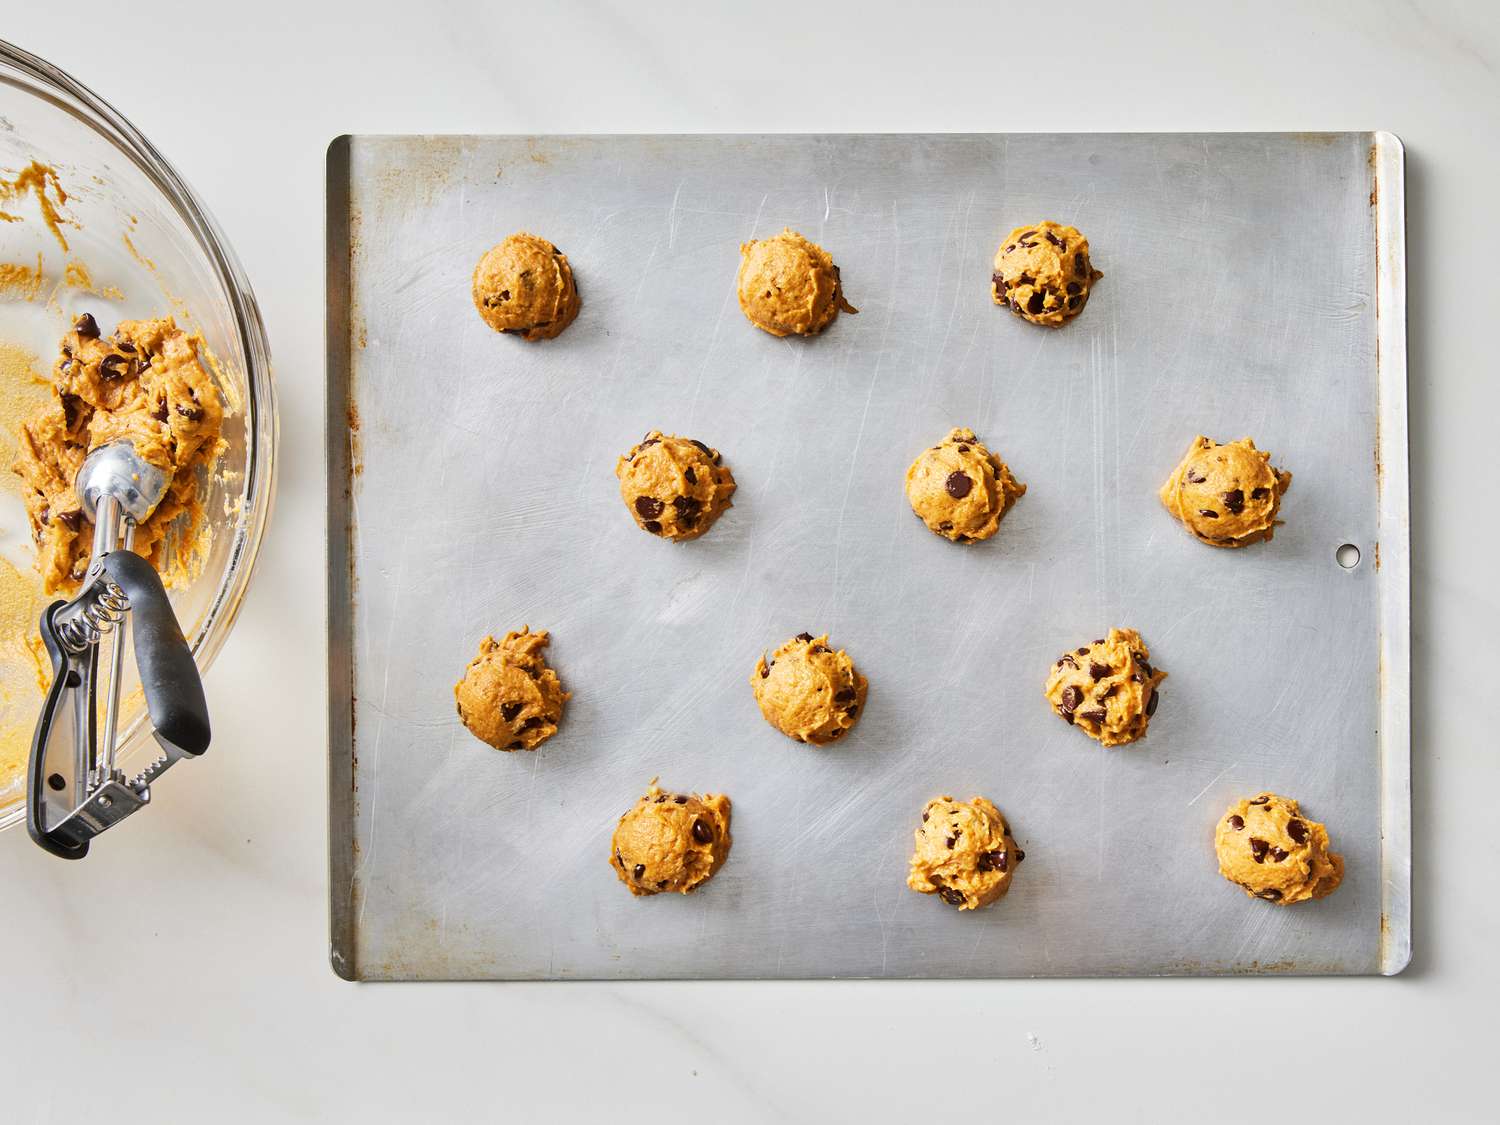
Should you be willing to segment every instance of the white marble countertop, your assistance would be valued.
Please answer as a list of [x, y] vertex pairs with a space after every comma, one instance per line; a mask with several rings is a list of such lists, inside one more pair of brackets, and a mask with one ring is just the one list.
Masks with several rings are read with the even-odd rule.
[[[207, 682], [218, 740], [210, 756], [172, 774], [154, 806], [73, 866], [46, 857], [17, 830], [0, 837], [0, 879], [8, 904], [0, 934], [0, 1119], [181, 1121], [197, 1111], [230, 1121], [661, 1118], [679, 1112], [713, 1120], [882, 1121], [976, 1112], [1018, 1120], [1202, 1121], [1263, 1112], [1349, 1120], [1477, 1120], [1487, 1115], [1497, 993], [1494, 816], [1487, 807], [1500, 756], [1471, 700], [1489, 695], [1495, 532], [1479, 520], [1500, 480], [1485, 452], [1500, 396], [1483, 327], [1500, 298], [1491, 203], [1500, 171], [1500, 9], [1486, 3], [1333, 0], [1297, 11], [1237, 3], [1006, 5], [579, 3], [524, 8], [483, 3], [181, 5], [77, 0], [64, 10], [34, 4], [7, 12], [3, 35], [89, 83], [147, 134], [206, 199], [247, 266], [269, 325], [283, 413], [279, 506], [243, 616]], [[1395, 130], [1407, 144], [1414, 674], [1415, 960], [1398, 979], [930, 983], [352, 986], [327, 967], [323, 539], [323, 171], [327, 141], [344, 132], [994, 131], [1002, 130]]]

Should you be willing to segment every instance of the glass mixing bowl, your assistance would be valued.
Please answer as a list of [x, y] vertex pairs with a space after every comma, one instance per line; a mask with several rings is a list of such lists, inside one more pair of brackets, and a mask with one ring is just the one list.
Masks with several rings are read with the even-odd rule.
[[[277, 422], [267, 340], [254, 296], [238, 261], [198, 198], [144, 136], [96, 94], [45, 61], [0, 40], [0, 219], [0, 332], [0, 341], [12, 355], [31, 353], [45, 376], [63, 334], [79, 311], [92, 312], [106, 333], [120, 319], [173, 315], [186, 330], [198, 333], [225, 400], [224, 452], [203, 493], [210, 537], [194, 579], [171, 589], [172, 603], [201, 670], [208, 667], [229, 633], [252, 572], [273, 500]], [[35, 668], [17, 669], [29, 656], [12, 645], [0, 658], [11, 665], [0, 699], [0, 724], [13, 744], [24, 728], [26, 742], [42, 701]], [[29, 531], [9, 464], [0, 464], [0, 549], [8, 563], [33, 576]], [[128, 673], [122, 697], [120, 762], [125, 769], [151, 740], [139, 691]], [[0, 829], [23, 817], [24, 791], [14, 769], [15, 746], [9, 745], [10, 769], [0, 768]], [[55, 222], [23, 173], [33, 162], [56, 173], [42, 188], [53, 203], [66, 193]], [[13, 363], [3, 375], [17, 381]]]

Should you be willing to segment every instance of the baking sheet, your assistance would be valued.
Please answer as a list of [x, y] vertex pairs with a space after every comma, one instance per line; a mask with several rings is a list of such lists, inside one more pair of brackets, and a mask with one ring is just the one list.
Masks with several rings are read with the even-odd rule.
[[[947, 977], [1398, 972], [1409, 958], [1408, 631], [1402, 154], [1391, 134], [340, 138], [328, 159], [331, 961], [349, 979]], [[1295, 797], [1329, 827], [1349, 874], [1331, 899], [1287, 909], [1249, 900], [1216, 873], [1211, 828], [1233, 798], [1265, 788]], [[1155, 492], [1197, 432], [1228, 440], [1249, 434], [1296, 475], [1274, 543], [1240, 551], [1207, 550], [1168, 518]], [[699, 894], [633, 899], [606, 863], [615, 820], [658, 774], [665, 786], [731, 795], [734, 844], [729, 862]], [[451, 688], [483, 636], [526, 624], [554, 632], [550, 658], [573, 697], [560, 734], [537, 753], [495, 753], [458, 724]], [[1147, 741], [1109, 753], [1052, 715], [1040, 692], [1053, 659], [1116, 625], [1139, 628], [1168, 679]], [[1027, 857], [1004, 901], [964, 914], [904, 887], [913, 829], [926, 799], [986, 794], [1003, 808]], [[871, 680], [866, 713], [847, 741], [818, 751], [786, 740], [761, 720], [747, 681], [759, 652], [802, 630], [830, 633]], [[676, 546], [642, 534], [621, 506], [614, 459], [656, 426], [718, 446], [740, 482], [733, 509], [700, 541]], [[812, 340], [775, 340], [745, 323], [733, 295], [739, 243], [792, 226], [831, 250], [858, 312]], [[971, 425], [1030, 488], [991, 542], [965, 548], [937, 539], [914, 520], [901, 489], [906, 464], [955, 425]], [[570, 255], [583, 296], [583, 314], [558, 340], [532, 345], [491, 332], [471, 307], [468, 276], [484, 249], [518, 228], [546, 235]], [[1045, 217], [1078, 225], [1103, 277], [1081, 318], [1057, 332], [1029, 327], [989, 301], [990, 257], [1009, 228]], [[1361, 552], [1348, 570], [1335, 557], [1346, 542]]]

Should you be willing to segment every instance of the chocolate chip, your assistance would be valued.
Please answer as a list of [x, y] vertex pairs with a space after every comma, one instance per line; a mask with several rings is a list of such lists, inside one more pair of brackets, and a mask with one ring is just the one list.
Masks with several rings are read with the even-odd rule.
[[645, 865], [637, 863], [633, 869], [633, 874], [635, 879], [640, 880], [645, 872]]
[[1200, 473], [1194, 467], [1190, 467], [1185, 471], [1184, 478], [1187, 483], [1203, 483], [1207, 480], [1206, 476]]
[[960, 444], [957, 448], [958, 452], [963, 453], [969, 452], [970, 448], [967, 444]]
[[1159, 693], [1153, 690], [1145, 708], [1145, 715], [1149, 718], [1155, 715], [1159, 701]]
[[656, 888], [659, 890], [665, 889], [668, 884], [668, 880], [664, 879], [657, 881]]
[[972, 479], [965, 473], [961, 471], [954, 471], [949, 474], [946, 480], [945, 487], [948, 494], [955, 499], [961, 499], [965, 497], [971, 492], [973, 485]]
[[1105, 638], [1097, 638], [1091, 643], [1094, 645], [1101, 645], [1105, 643]]
[[530, 716], [522, 725], [522, 730], [530, 730], [541, 726], [545, 721], [543, 717], [539, 716]]
[[1028, 273], [1023, 272], [1020, 276], [1017, 282], [1017, 285], [1035, 285], [1036, 279]]
[[695, 841], [701, 844], [709, 844], [713, 839], [713, 835], [712, 831], [706, 823], [701, 819], [695, 819], [692, 826], [692, 835]]
[[169, 413], [166, 401], [164, 397], [159, 397], [151, 413], [153, 418], [159, 422], [166, 423], [169, 419]]
[[1017, 236], [1018, 242], [1030, 238], [1034, 238], [1037, 231], [1028, 229]]
[[525, 704], [518, 702], [506, 702], [501, 705], [501, 712], [503, 720], [508, 723], [514, 720]]
[[834, 696], [835, 702], [848, 702], [853, 700], [856, 694], [854, 690], [847, 688], [839, 690]]
[[698, 515], [690, 514], [679, 515], [678, 524], [683, 530], [693, 530], [698, 522]]
[[825, 653], [831, 651], [828, 647], [820, 643], [814, 644], [810, 647], [810, 652], [815, 653]]
[[1269, 842], [1263, 839], [1252, 837], [1249, 841], [1252, 857], [1257, 864], [1263, 863], [1270, 848]]
[[1070, 309], [1077, 309], [1081, 303], [1081, 297], [1077, 296], [1072, 296], [1067, 299], [1067, 307]]
[[679, 794], [673, 798], [674, 802], [679, 805], [683, 805], [688, 801], [688, 796]]
[[857, 705], [851, 705], [846, 709], [845, 714], [846, 719], [852, 719], [856, 714], [858, 710]]
[[1068, 711], [1061, 712], [1062, 716], [1069, 725], [1071, 725], [1075, 722], [1073, 713]]
[[99, 362], [99, 375], [101, 379], [112, 381], [123, 378], [127, 374], [129, 367], [129, 360], [124, 356], [112, 353]]
[[961, 833], [955, 830], [955, 834], [947, 838], [945, 842], [948, 849], [952, 850], [955, 846]]
[[1232, 814], [1227, 818], [1227, 822], [1235, 831], [1239, 831], [1243, 829], [1245, 825], [1244, 818], [1236, 814]]
[[677, 496], [672, 501], [674, 509], [681, 514], [695, 514], [702, 508], [702, 501], [689, 496]]
[[1060, 703], [1061, 708], [1065, 714], [1072, 714], [1082, 702], [1084, 697], [1083, 691], [1077, 685], [1067, 685], [1061, 694]]
[[56, 519], [61, 523], [70, 531], [76, 533], [81, 528], [82, 516], [81, 511], [72, 511], [60, 512], [56, 514]]
[[939, 530], [944, 532], [953, 531], [953, 525], [951, 521], [942, 521], [939, 525]]
[[1270, 799], [1270, 795], [1264, 793], [1249, 801], [1249, 805], [1254, 806], [1265, 805], [1269, 803]]
[[1266, 498], [1269, 494], [1268, 489], [1263, 487], [1259, 487], [1252, 490], [1251, 495], [1251, 500], [1261, 500]]
[[1075, 669], [1079, 668], [1072, 654], [1066, 654], [1057, 661], [1057, 667], [1061, 667], [1065, 664]]
[[804, 642], [811, 642], [813, 639], [812, 634], [805, 632], [798, 634], [795, 638], [796, 640]]
[[930, 814], [928, 811], [924, 811], [922, 815], [922, 820], [925, 824], [929, 819]]
[[643, 529], [652, 534], [660, 534], [662, 531], [662, 526], [658, 521], [650, 520], [643, 524]]
[[1066, 283], [1066, 292], [1070, 295], [1078, 295], [1081, 291], [1081, 284], [1070, 281]]
[[520, 740], [516, 740], [509, 744], [508, 750], [517, 750], [524, 749], [524, 742]]
[[1288, 858], [1289, 853], [1279, 847], [1272, 848], [1270, 855], [1273, 861], [1280, 863]]
[[1244, 507], [1244, 492], [1239, 489], [1233, 489], [1223, 494], [1222, 499], [1227, 510], [1232, 514], [1240, 514]]
[[695, 439], [691, 439], [691, 443], [711, 458], [715, 457], [714, 451], [704, 443]]
[[1074, 254], [1074, 267], [1077, 274], [1082, 277], [1087, 277], [1089, 273], [1088, 262], [1082, 251]]
[[943, 901], [951, 905], [960, 906], [966, 901], [963, 893], [953, 888], [945, 887], [938, 892]]
[[689, 467], [684, 470], [684, 477], [688, 484], [694, 485], [698, 482], [693, 467]]
[[[1085, 656], [1089, 654], [1089, 650], [1087, 646], [1081, 647], [1075, 650], [1077, 655], [1081, 656]], [[1094, 643], [1100, 643], [1099, 641]]]
[[1060, 249], [1065, 249], [1065, 244], [1059, 239], [1050, 230], [1043, 232], [1045, 238]]
[[771, 665], [767, 665], [763, 667], [760, 674], [762, 679], [768, 678], [770, 671]]
[[1286, 829], [1288, 835], [1297, 843], [1305, 843], [1308, 837], [1306, 825], [1301, 821], [1297, 819], [1293, 819], [1288, 821]]
[[637, 498], [634, 505], [637, 512], [644, 518], [650, 520], [655, 519], [661, 515], [665, 506], [661, 501], [652, 497], [643, 495]]
[[1003, 276], [998, 272], [992, 274], [992, 285], [999, 289], [1004, 289], [1006, 286]]
[[637, 447], [637, 452], [659, 443], [661, 439], [648, 436], [641, 441]]
[[1039, 314], [1043, 311], [1044, 301], [1044, 295], [1039, 291], [1033, 291], [1027, 303], [1027, 311], [1033, 315]]
[[1016, 851], [1015, 860], [1018, 864], [1026, 858], [1026, 854], [1024, 850], [1017, 848]]
[[1107, 718], [1107, 711], [1102, 708], [1081, 713], [1081, 717], [1098, 724], [1103, 724]]
[[660, 794], [656, 796], [654, 803], [664, 803], [667, 799], [668, 794]]
[[1090, 674], [1093, 680], [1097, 681], [1111, 674], [1112, 670], [1109, 666], [1098, 662], [1091, 662], [1089, 668]]
[[1008, 868], [1008, 859], [1007, 854], [1003, 849], [988, 851], [980, 854], [976, 862], [977, 871], [984, 872], [995, 870], [1006, 872]]
[[1003, 252], [1007, 254], [1013, 252], [1016, 248], [1016, 244], [1014, 243], [1004, 248]]
[[74, 329], [81, 338], [90, 339], [97, 339], [100, 335], [99, 327], [93, 315], [88, 313], [83, 313], [75, 320]]
[[1117, 683], [1108, 685], [1095, 694], [1095, 701], [1103, 701], [1109, 699], [1117, 692], [1119, 686]]
[[1211, 509], [1200, 509], [1198, 513], [1201, 516], [1208, 519], [1218, 519], [1219, 515], [1217, 512]]
[[75, 426], [80, 417], [82, 400], [78, 396], [64, 393], [60, 397], [66, 428], [70, 430]]
[[1257, 897], [1274, 902], [1282, 900], [1282, 893], [1274, 887], [1263, 891], [1257, 892]]
[[174, 408], [177, 414], [190, 421], [199, 421], [203, 416], [203, 411], [200, 406], [193, 405], [177, 404]]

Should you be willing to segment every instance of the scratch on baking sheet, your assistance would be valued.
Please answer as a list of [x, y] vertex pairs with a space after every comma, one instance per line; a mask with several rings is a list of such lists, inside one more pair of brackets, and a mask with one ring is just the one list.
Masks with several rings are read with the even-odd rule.
[[[963, 255], [962, 248], [968, 244], [971, 216], [977, 193], [971, 190], [964, 212], [962, 233], [959, 245], [959, 263], [955, 278], [950, 315], [943, 339], [937, 350], [929, 355], [928, 370], [933, 363], [940, 362], [944, 354], [956, 320], [961, 298], [966, 288], [963, 273]], [[942, 259], [939, 265], [939, 278], [946, 262], [947, 244], [945, 239]], [[973, 337], [969, 343], [972, 349]]]
[[1240, 764], [1236, 761], [1227, 766], [1212, 778], [1210, 782], [1201, 789], [1198, 794], [1188, 801], [1185, 807], [1190, 807], [1203, 797], [1212, 787], [1228, 773]]
[[[888, 298], [886, 322], [883, 327], [877, 359], [871, 376], [858, 431], [852, 451], [837, 526], [832, 583], [832, 595], [836, 598], [839, 587], [842, 539], [849, 498], [858, 463], [858, 457], [867, 424], [874, 392], [885, 360], [889, 334], [893, 322], [896, 302]], [[899, 204], [892, 201], [892, 240], [894, 248], [894, 260], [888, 276], [899, 277], [900, 255]]]
[[[713, 332], [703, 354], [703, 358], [696, 376], [694, 389], [688, 414], [689, 424], [695, 423], [696, 418], [696, 408], [701, 392], [704, 377], [718, 339], [730, 300], [736, 296], [735, 288], [731, 286], [726, 288], [726, 292], [716, 319]], [[751, 221], [745, 240], [752, 238], [762, 216], [770, 193], [764, 194]]]
[[822, 221], [826, 224], [830, 217], [831, 211], [831, 198], [828, 186], [824, 184], [825, 208], [824, 216]]
[[679, 180], [673, 195], [667, 218], [668, 222], [669, 242], [669, 250], [675, 250], [675, 242], [678, 220], [678, 203], [685, 180]]

